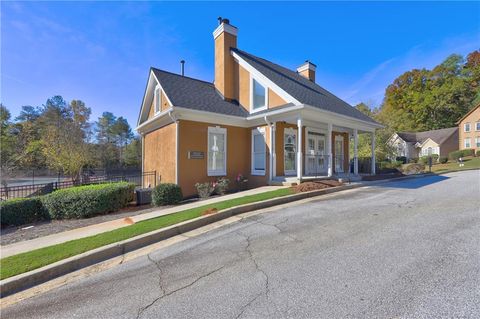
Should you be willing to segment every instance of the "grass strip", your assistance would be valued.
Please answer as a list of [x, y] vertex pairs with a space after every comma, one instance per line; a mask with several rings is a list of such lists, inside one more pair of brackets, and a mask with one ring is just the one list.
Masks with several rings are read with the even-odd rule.
[[278, 190], [251, 195], [210, 204], [139, 222], [135, 224], [107, 232], [54, 245], [11, 256], [4, 258], [0, 260], [0, 279], [4, 279], [33, 270], [96, 248], [124, 240], [185, 221], [199, 217], [207, 209], [215, 208], [220, 211], [229, 208], [241, 205], [289, 195], [293, 193], [290, 188], [283, 188]]
[[[453, 161], [443, 164], [436, 164], [432, 166], [432, 172], [435, 173], [443, 173], [460, 171], [465, 170], [469, 170], [473, 169], [480, 168], [480, 157], [465, 157], [464, 160], [464, 166], [460, 167], [458, 162]], [[427, 164], [425, 171], [429, 171], [428, 165]]]

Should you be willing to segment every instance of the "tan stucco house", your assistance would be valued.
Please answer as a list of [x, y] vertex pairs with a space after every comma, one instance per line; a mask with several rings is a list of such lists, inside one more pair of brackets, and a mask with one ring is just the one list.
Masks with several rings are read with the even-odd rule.
[[458, 149], [458, 130], [457, 126], [452, 128], [448, 128], [421, 132], [398, 132], [393, 134], [387, 142], [393, 150], [396, 157], [406, 157], [407, 160], [435, 154], [443, 157], [447, 157], [449, 153]]
[[[195, 195], [195, 183], [211, 181], [224, 176], [233, 181], [239, 173], [248, 179], [249, 187], [288, 181], [299, 181], [315, 177], [341, 175], [350, 171], [349, 144], [351, 139], [356, 153], [358, 134], [367, 133], [371, 135], [373, 148], [375, 143], [373, 132], [382, 126], [347, 103], [315, 83], [316, 65], [307, 61], [296, 70], [291, 70], [236, 48], [238, 29], [222, 18], [213, 33], [215, 58], [214, 83], [208, 82], [152, 68], [150, 70], [136, 130], [141, 134], [143, 142], [142, 171], [156, 171], [161, 182], [172, 182], [180, 185], [185, 196]], [[355, 155], [352, 174], [358, 174], [358, 162]], [[374, 153], [371, 173], [375, 174]]]
[[457, 122], [458, 126], [459, 134], [458, 146], [460, 150], [465, 149], [475, 149], [475, 152], [480, 150], [480, 104], [479, 104], [468, 112], [464, 117]]

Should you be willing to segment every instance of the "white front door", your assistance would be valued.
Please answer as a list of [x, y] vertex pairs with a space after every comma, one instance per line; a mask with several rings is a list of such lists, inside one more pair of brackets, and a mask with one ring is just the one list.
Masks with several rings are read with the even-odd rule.
[[335, 161], [334, 159], [335, 165], [335, 172], [338, 173], [343, 173], [344, 171], [344, 141], [343, 136], [339, 135], [336, 135], [335, 138]]
[[297, 145], [296, 141], [297, 139], [296, 130], [288, 128], [284, 132], [284, 171], [285, 175], [296, 175], [296, 149]]
[[308, 132], [307, 138], [306, 149], [306, 175], [317, 175], [321, 173], [325, 173], [327, 169], [325, 158], [325, 135], [320, 133], [312, 132]]

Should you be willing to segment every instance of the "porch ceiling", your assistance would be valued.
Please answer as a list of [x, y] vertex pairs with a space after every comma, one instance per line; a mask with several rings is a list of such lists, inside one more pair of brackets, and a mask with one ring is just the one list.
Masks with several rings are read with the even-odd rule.
[[354, 129], [357, 129], [359, 134], [373, 132], [377, 127], [367, 123], [353, 119], [339, 117], [335, 115], [319, 112], [306, 107], [297, 106], [290, 109], [283, 109], [276, 112], [273, 108], [271, 112], [261, 114], [264, 116], [259, 115], [255, 119], [252, 115], [251, 122], [265, 123], [266, 120], [270, 123], [277, 122], [284, 122], [296, 125], [299, 118], [301, 118], [304, 126], [307, 126], [327, 129], [329, 123], [333, 124], [333, 130], [336, 131], [352, 133]]

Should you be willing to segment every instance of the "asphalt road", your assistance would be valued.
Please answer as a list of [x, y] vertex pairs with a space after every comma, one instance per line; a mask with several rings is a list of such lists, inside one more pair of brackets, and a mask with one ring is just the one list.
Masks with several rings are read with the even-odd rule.
[[319, 200], [250, 217], [241, 222], [228, 225], [129, 262], [14, 305], [1, 312], [3, 318], [480, 318], [480, 174], [478, 170], [442, 176], [399, 181], [337, 195], [327, 200]]

